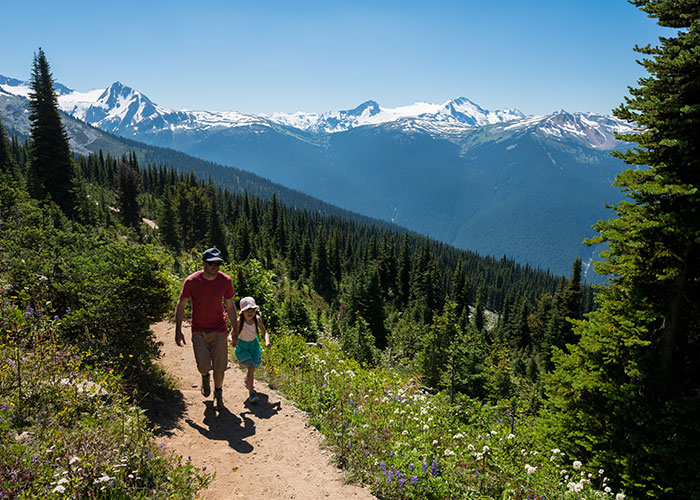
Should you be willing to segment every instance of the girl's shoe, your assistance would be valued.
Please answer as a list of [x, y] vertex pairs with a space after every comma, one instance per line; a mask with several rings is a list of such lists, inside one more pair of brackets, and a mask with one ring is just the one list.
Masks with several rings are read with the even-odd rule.
[[258, 400], [258, 396], [256, 392], [255, 391], [251, 393], [248, 399], [249, 402], [254, 403]]

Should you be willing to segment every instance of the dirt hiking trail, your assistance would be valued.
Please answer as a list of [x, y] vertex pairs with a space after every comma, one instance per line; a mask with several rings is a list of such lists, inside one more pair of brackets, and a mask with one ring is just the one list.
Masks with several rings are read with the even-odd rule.
[[243, 404], [248, 395], [244, 380], [244, 372], [232, 363], [226, 373], [223, 389], [225, 409], [219, 412], [212, 410], [212, 396], [205, 398], [201, 395], [199, 386], [201, 378], [196, 369], [188, 328], [184, 328], [187, 345], [179, 348], [174, 341], [174, 323], [166, 321], [152, 325], [151, 329], [159, 341], [163, 342], [163, 356], [159, 363], [177, 383], [179, 390], [171, 401], [157, 401], [148, 413], [160, 428], [156, 436], [157, 442], [185, 459], [189, 457], [194, 465], [216, 473], [216, 477], [201, 494], [201, 500], [258, 499], [293, 499], [297, 500], [338, 499], [376, 500], [367, 488], [343, 483], [341, 471], [329, 462], [330, 453], [321, 447], [322, 435], [307, 423], [306, 415], [258, 379], [254, 382], [260, 399], [254, 404]]

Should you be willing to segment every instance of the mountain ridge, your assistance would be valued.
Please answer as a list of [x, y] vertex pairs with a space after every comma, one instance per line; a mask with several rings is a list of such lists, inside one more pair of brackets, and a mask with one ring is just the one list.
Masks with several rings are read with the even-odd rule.
[[592, 225], [609, 215], [605, 205], [617, 202], [623, 196], [611, 185], [623, 162], [610, 157], [609, 151], [628, 147], [614, 135], [635, 130], [632, 126], [609, 116], [560, 110], [551, 115], [519, 116], [512, 110], [502, 115], [485, 110], [466, 98], [458, 98], [439, 105], [421, 103], [388, 111], [371, 99], [348, 111], [323, 115], [296, 115], [294, 119], [305, 124], [302, 128], [290, 126], [280, 119], [231, 112], [173, 111], [160, 107], [145, 96], [119, 83], [109, 92], [89, 94], [95, 103], [86, 105], [85, 94], [72, 93], [58, 98], [64, 107], [87, 116], [91, 108], [96, 109], [95, 125], [118, 136], [164, 148], [171, 148], [205, 160], [249, 172], [348, 211], [393, 223], [457, 247], [499, 258], [503, 255], [558, 274], [568, 274], [575, 257], [590, 263], [594, 251], [581, 243], [593, 234]]

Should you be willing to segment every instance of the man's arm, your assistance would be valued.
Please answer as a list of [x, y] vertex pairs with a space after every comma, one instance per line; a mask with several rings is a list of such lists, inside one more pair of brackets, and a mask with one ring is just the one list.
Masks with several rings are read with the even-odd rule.
[[184, 336], [182, 333], [182, 322], [184, 318], [185, 311], [187, 303], [189, 299], [182, 296], [181, 295], [176, 306], [175, 319], [175, 341], [178, 346], [183, 346], [186, 344]]
[[238, 329], [238, 312], [233, 298], [225, 299], [225, 306], [228, 316], [230, 322], [232, 326], [231, 333], [231, 343], [233, 346], [237, 345], [238, 337], [239, 334]]

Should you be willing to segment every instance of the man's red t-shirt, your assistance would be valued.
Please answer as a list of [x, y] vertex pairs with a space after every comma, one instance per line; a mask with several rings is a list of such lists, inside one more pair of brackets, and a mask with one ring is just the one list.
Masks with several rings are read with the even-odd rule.
[[192, 302], [191, 312], [192, 332], [226, 332], [225, 310], [221, 299], [231, 299], [235, 294], [230, 276], [219, 272], [214, 280], [206, 280], [201, 270], [188, 276], [184, 282], [180, 295], [185, 298], [191, 298]]

